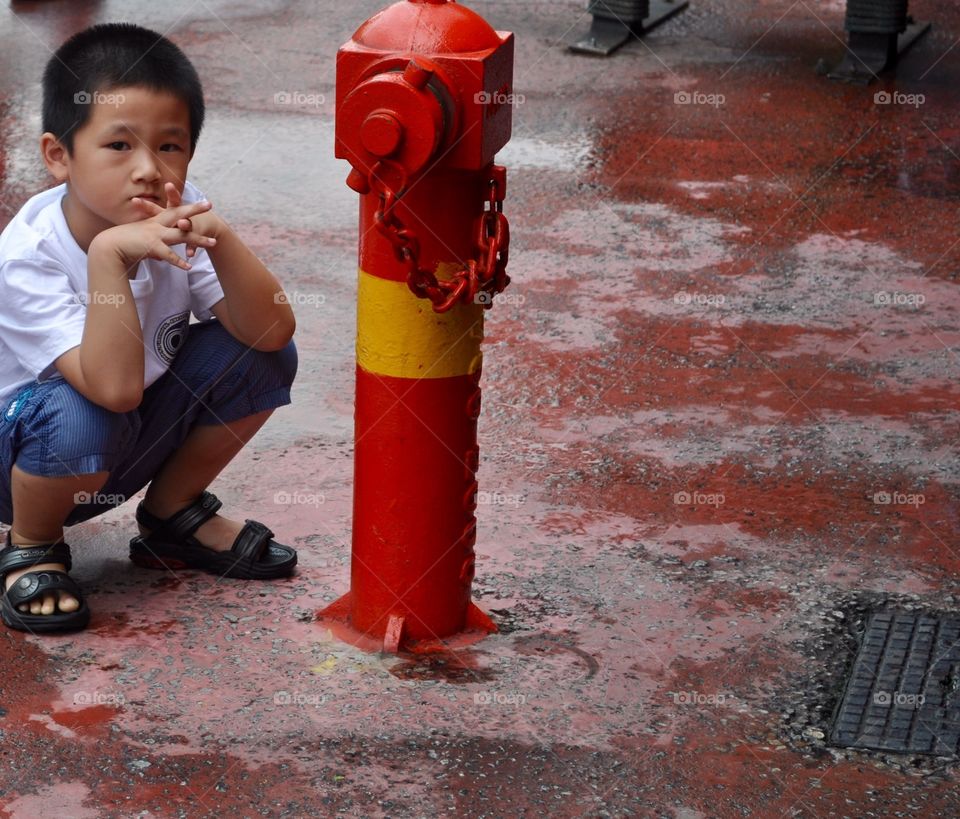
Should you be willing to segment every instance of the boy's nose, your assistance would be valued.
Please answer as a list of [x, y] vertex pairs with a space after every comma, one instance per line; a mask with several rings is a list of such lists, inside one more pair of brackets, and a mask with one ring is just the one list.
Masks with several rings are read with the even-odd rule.
[[159, 164], [153, 157], [145, 153], [140, 156], [134, 168], [133, 175], [135, 181], [143, 181], [152, 182], [157, 180], [160, 175]]

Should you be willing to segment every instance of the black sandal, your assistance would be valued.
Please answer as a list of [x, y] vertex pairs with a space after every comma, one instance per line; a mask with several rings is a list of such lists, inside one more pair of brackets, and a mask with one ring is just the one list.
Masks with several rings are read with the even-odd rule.
[[[14, 629], [38, 633], [78, 630], [87, 627], [90, 617], [90, 611], [77, 583], [62, 570], [44, 570], [24, 574], [5, 591], [0, 599], [0, 614], [5, 625]], [[72, 565], [70, 547], [65, 543], [37, 546], [13, 546], [8, 531], [6, 547], [0, 550], [0, 583], [4, 583], [8, 574], [12, 571], [47, 563], [63, 564], [68, 572]], [[30, 602], [48, 593], [64, 591], [74, 596], [81, 604], [75, 612], [60, 612], [48, 615], [40, 614], [36, 615], [19, 611], [17, 606]]]
[[297, 563], [297, 552], [272, 540], [273, 532], [260, 522], [247, 519], [229, 551], [217, 551], [204, 546], [192, 536], [196, 530], [219, 510], [222, 504], [212, 493], [204, 492], [195, 502], [165, 520], [160, 519], [145, 510], [143, 502], [138, 505], [136, 512], [137, 522], [150, 531], [150, 535], [134, 537], [130, 542], [130, 558], [138, 567], [160, 569], [198, 569], [222, 576], [241, 579], [272, 579], [290, 575]]

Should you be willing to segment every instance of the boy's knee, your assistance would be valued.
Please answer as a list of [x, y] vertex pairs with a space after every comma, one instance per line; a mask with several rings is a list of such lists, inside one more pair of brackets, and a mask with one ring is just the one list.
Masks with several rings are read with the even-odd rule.
[[298, 368], [298, 352], [294, 342], [291, 339], [283, 349], [268, 354], [272, 359], [279, 381], [282, 386], [288, 386], [292, 384], [295, 378]]
[[275, 351], [255, 351], [256, 359], [250, 362], [249, 372], [264, 389], [273, 389], [292, 386], [298, 369], [298, 352], [292, 339], [285, 347]]
[[[32, 435], [28, 436], [17, 462], [25, 471], [51, 477], [109, 471], [128, 453], [135, 443], [139, 432], [140, 420], [138, 412], [116, 413], [94, 403], [64, 381], [51, 390], [30, 425]], [[28, 446], [32, 440], [37, 446]]]

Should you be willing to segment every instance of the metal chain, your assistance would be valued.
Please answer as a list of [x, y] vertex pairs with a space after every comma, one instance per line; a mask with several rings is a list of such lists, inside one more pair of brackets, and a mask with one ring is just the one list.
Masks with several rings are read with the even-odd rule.
[[[506, 186], [506, 167], [498, 165], [492, 165], [483, 214], [478, 218], [475, 243], [479, 258], [471, 259], [448, 280], [438, 280], [434, 273], [419, 266], [420, 243], [416, 233], [402, 223], [395, 211], [407, 184], [407, 176], [401, 165], [383, 159], [371, 169], [368, 180], [371, 190], [379, 195], [379, 203], [374, 217], [376, 227], [390, 242], [399, 261], [407, 265], [407, 284], [416, 296], [430, 300], [436, 313], [448, 312], [456, 303], [479, 303], [489, 310], [496, 294], [503, 291], [510, 281], [506, 271], [509, 253], [509, 223], [501, 210]], [[392, 185], [383, 177], [391, 170], [399, 181]]]

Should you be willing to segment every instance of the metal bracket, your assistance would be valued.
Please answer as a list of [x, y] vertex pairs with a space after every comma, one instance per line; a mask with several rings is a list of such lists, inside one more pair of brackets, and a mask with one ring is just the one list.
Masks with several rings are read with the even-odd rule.
[[931, 28], [931, 22], [915, 22], [912, 18], [908, 18], [906, 30], [898, 35], [878, 33], [850, 32], [847, 49], [843, 59], [834, 69], [828, 72], [828, 78], [866, 86], [876, 79], [880, 72], [895, 65], [901, 55], [909, 49], [915, 41]]
[[648, 16], [640, 22], [632, 25], [619, 19], [611, 19], [594, 15], [590, 30], [582, 39], [568, 46], [570, 51], [597, 56], [607, 56], [621, 46], [633, 35], [639, 36], [648, 32], [689, 6], [689, 0], [650, 0]]

